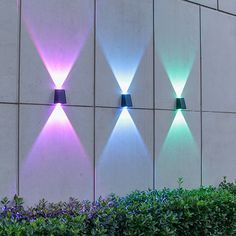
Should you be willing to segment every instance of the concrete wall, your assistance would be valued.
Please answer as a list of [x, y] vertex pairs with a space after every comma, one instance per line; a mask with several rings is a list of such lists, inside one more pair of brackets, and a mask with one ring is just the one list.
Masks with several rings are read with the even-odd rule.
[[[103, 0], [17, 0], [0, 0], [0, 154], [1, 158], [0, 173], [0, 196], [12, 196], [15, 192], [24, 197], [27, 205], [46, 197], [50, 201], [66, 200], [70, 196], [91, 200], [101, 195], [105, 196], [112, 192], [123, 195], [137, 189], [142, 190], [150, 188], [176, 187], [178, 177], [184, 177], [184, 187], [189, 188], [212, 184], [217, 185], [225, 175], [231, 180], [235, 179], [236, 115], [236, 66], [236, 4], [235, 0]], [[67, 105], [54, 107], [53, 102], [53, 91], [61, 85], [66, 90]], [[123, 90], [127, 90], [132, 96], [134, 108], [128, 110], [120, 109], [120, 96]], [[185, 97], [188, 110], [182, 111], [175, 111], [175, 100], [177, 96]]]

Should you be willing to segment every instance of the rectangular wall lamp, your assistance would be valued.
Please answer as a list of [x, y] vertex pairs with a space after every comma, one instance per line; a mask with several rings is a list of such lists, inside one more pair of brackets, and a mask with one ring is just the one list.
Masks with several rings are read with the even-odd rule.
[[121, 107], [132, 107], [133, 106], [131, 96], [130, 94], [122, 94], [121, 97]]
[[55, 89], [54, 92], [54, 104], [58, 104], [58, 103], [62, 104], [66, 104], [67, 103], [66, 100], [66, 94], [64, 89]]
[[186, 109], [186, 105], [185, 100], [184, 98], [177, 98], [176, 101], [176, 109]]

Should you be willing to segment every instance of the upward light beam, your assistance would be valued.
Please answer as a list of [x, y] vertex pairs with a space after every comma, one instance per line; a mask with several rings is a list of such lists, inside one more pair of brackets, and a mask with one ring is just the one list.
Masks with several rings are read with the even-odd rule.
[[192, 69], [194, 59], [193, 55], [186, 58], [183, 56], [181, 52], [180, 51], [178, 56], [178, 53], [176, 49], [172, 49], [173, 55], [169, 56], [170, 55], [166, 55], [163, 51], [162, 60], [163, 64], [169, 79], [175, 92], [177, 98], [181, 98], [183, 92], [188, 79], [191, 71]]
[[22, 16], [28, 32], [37, 50], [57, 89], [61, 89], [82, 49], [87, 38], [92, 25], [92, 10], [88, 1], [84, 1], [80, 6], [80, 13], [78, 16], [78, 4], [75, 2], [70, 4], [75, 4], [72, 8], [68, 6], [68, 2], [63, 0], [51, 1], [30, 1], [22, 1]]
[[[157, 8], [156, 22], [158, 22], [156, 48], [163, 66], [170, 81], [178, 98], [182, 96], [185, 87], [190, 74], [191, 73], [196, 55], [200, 56], [196, 54], [199, 47], [199, 40], [198, 33], [199, 16], [197, 12], [192, 8], [187, 5], [184, 17], [181, 4], [171, 4], [167, 3]], [[166, 0], [161, 0], [164, 2]]]
[[[150, 18], [146, 19], [146, 17], [141, 19], [140, 16], [144, 15], [148, 16], [147, 11], [151, 10], [151, 4], [147, 3], [144, 3], [145, 7], [137, 9], [135, 1], [128, 1], [126, 8], [121, 1], [114, 0], [105, 2], [99, 1], [97, 6], [98, 10], [97, 20], [99, 28], [98, 35], [99, 42], [101, 46], [107, 61], [110, 66], [122, 92], [127, 94], [131, 84], [141, 60], [150, 40], [152, 33], [152, 29], [149, 24], [152, 20], [152, 16], [150, 14]], [[135, 9], [135, 13], [130, 15], [130, 9]], [[107, 7], [109, 7], [109, 11], [107, 11]], [[112, 18], [112, 24], [110, 23]]]

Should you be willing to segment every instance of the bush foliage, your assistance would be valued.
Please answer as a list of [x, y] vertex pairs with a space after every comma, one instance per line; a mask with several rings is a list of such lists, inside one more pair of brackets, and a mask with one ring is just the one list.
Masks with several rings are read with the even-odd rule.
[[10, 202], [6, 197], [1, 201], [0, 224], [0, 235], [69, 235], [143, 235], [147, 236], [149, 235], [172, 236], [196, 235], [200, 236], [209, 235], [236, 235], [236, 186], [232, 183], [227, 183], [225, 178], [218, 188], [212, 187], [204, 187], [193, 190], [186, 190], [181, 187], [175, 190], [164, 189], [160, 191], [155, 190], [143, 191], [137, 191], [125, 197], [119, 197], [112, 195], [105, 199], [101, 198], [92, 203], [88, 201], [80, 202], [76, 199], [70, 198], [68, 202], [51, 203], [41, 200], [38, 205], [27, 209], [23, 205], [23, 199], [17, 196]]

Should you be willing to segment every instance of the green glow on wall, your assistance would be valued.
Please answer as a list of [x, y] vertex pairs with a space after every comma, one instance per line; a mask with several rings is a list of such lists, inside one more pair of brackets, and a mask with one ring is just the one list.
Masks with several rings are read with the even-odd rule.
[[[163, 49], [160, 49], [160, 53], [163, 65], [170, 81], [173, 87], [177, 97], [180, 98], [182, 94], [193, 66], [195, 52], [191, 53], [190, 54], [191, 50], [188, 52], [185, 51], [184, 53], [178, 50], [173, 48], [170, 49], [166, 51], [165, 53]], [[169, 50], [173, 52], [170, 56], [168, 53]]]
[[197, 145], [194, 139], [187, 123], [183, 114], [181, 110], [177, 110], [176, 113], [175, 117], [169, 130], [161, 150], [161, 156], [163, 156], [171, 158], [176, 158], [181, 161], [181, 155], [188, 156], [190, 159], [194, 157], [197, 152]]
[[177, 97], [180, 98], [181, 96], [187, 81], [190, 71], [179, 68], [174, 68], [176, 69], [168, 69], [168, 76], [175, 91]]
[[156, 172], [157, 186], [162, 187], [160, 188], [167, 187], [174, 188], [178, 187], [177, 180], [180, 176], [184, 178], [184, 187], [191, 186], [197, 186], [200, 180], [200, 155], [198, 143], [195, 140], [185, 118], [185, 114], [193, 114], [183, 111], [179, 110], [172, 113], [173, 117], [174, 117], [170, 127], [165, 138], [161, 144], [160, 148], [159, 153], [157, 157], [157, 170]]
[[177, 112], [174, 120], [171, 127], [175, 124], [177, 123], [178, 125], [179, 123], [178, 127], [179, 129], [181, 125], [185, 126], [186, 124], [188, 126], [182, 113], [181, 110], [178, 110]]
[[[196, 49], [199, 44], [198, 39], [192, 32], [191, 25], [188, 25], [181, 15], [176, 16], [176, 19], [180, 21], [179, 23], [171, 21], [166, 15], [162, 15], [159, 21], [166, 22], [159, 25], [158, 30], [157, 41], [156, 45], [157, 51], [159, 58], [176, 94], [177, 97], [181, 97], [182, 94], [190, 74], [191, 73], [196, 55]], [[172, 19], [173, 19], [173, 16], [168, 16]], [[186, 25], [182, 27], [178, 27], [182, 25]], [[173, 9], [175, 15], [176, 11]]]

